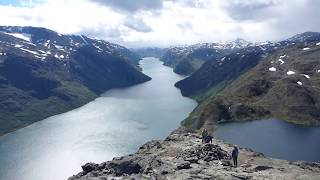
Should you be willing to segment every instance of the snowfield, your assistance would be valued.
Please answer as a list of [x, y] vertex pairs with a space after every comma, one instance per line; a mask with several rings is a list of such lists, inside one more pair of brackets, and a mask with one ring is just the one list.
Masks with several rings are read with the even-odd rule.
[[275, 72], [276, 70], [276, 68], [275, 67], [271, 67], [270, 66], [269, 71]]
[[287, 75], [291, 75], [295, 74], [295, 72], [290, 70], [287, 72]]
[[22, 39], [26, 41], [31, 42], [31, 35], [30, 34], [22, 33], [5, 33], [5, 34], [13, 36], [17, 38]]

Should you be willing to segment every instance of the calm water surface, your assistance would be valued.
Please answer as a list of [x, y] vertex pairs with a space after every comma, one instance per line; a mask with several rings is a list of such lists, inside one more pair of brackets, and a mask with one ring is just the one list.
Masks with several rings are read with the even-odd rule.
[[[170, 68], [163, 66], [159, 60], [154, 58], [146, 58], [140, 62], [144, 73], [152, 77], [151, 81], [128, 88], [110, 90], [97, 99], [82, 107], [66, 113], [48, 118], [0, 138], [0, 180], [62, 180], [82, 170], [81, 165], [89, 161], [97, 163], [112, 159], [113, 157], [135, 152], [137, 148], [147, 141], [153, 139], [164, 138], [174, 129], [178, 127], [181, 120], [185, 118], [196, 105], [195, 101], [182, 97], [178, 89], [173, 84], [184, 77], [174, 74]], [[220, 139], [259, 151], [271, 157], [293, 160], [320, 161], [320, 128], [301, 127], [278, 120], [261, 120], [250, 122], [221, 124], [215, 134]]]
[[228, 142], [246, 147], [252, 148], [256, 151], [261, 152], [268, 156], [276, 158], [291, 160], [320, 161], [320, 128], [314, 127], [307, 127], [299, 126], [288, 123], [284, 121], [272, 119], [273, 120], [262, 120], [249, 122], [235, 123], [226, 123], [220, 125], [215, 133], [215, 136]]
[[194, 101], [190, 99], [182, 97], [179, 90], [174, 87], [174, 83], [182, 79], [183, 77], [173, 73], [171, 68], [165, 67], [158, 59], [152, 58], [146, 58], [140, 62], [143, 72], [153, 78], [151, 81], [131, 87], [123, 89], [116, 89], [108, 91], [100, 97], [82, 107], [63, 114], [51, 117], [36, 123], [0, 138], [0, 180], [62, 180], [82, 170], [80, 166], [86, 162], [101, 162], [112, 159], [113, 157], [135, 152], [137, 148], [149, 140], [154, 139], [164, 138], [174, 129], [178, 127], [180, 123], [192, 110], [197, 105]]

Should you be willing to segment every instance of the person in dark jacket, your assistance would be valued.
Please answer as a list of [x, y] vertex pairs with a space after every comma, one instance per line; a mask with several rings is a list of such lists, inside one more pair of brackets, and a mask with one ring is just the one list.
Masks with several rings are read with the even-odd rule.
[[202, 142], [203, 144], [205, 142], [205, 138], [208, 134], [208, 132], [205, 128], [201, 130], [201, 134]]
[[206, 137], [204, 138], [204, 142], [207, 143], [212, 143], [213, 137], [212, 135], [208, 133]]
[[233, 158], [234, 167], [237, 167], [237, 162], [239, 151], [237, 146], [235, 145], [232, 151], [232, 160]]

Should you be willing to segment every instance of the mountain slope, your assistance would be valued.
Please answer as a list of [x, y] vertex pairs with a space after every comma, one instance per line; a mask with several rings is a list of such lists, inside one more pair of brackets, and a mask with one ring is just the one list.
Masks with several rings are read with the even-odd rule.
[[251, 45], [251, 43], [241, 39], [236, 39], [238, 40], [222, 43], [205, 43], [197, 44], [189, 46], [183, 46], [173, 47], [169, 48], [167, 52], [163, 55], [161, 59], [164, 63], [166, 65], [174, 68], [174, 72], [179, 73], [177, 74], [187, 75], [191, 74], [197, 70], [206, 62], [210, 60], [217, 60], [228, 54], [232, 52]]
[[138, 71], [135, 62], [135, 55], [127, 49], [121, 46], [104, 41], [91, 39], [85, 36], [63, 35], [47, 29], [42, 28], [24, 27], [0, 27], [0, 135], [55, 114], [61, 113], [78, 107], [90, 101], [95, 98], [101, 93], [111, 88], [120, 87], [125, 87], [150, 80], [150, 78]]
[[317, 40], [312, 42], [295, 43], [288, 47], [278, 50], [262, 60], [258, 65], [239, 77], [217, 94], [207, 99], [192, 113], [190, 117], [183, 122], [184, 125], [194, 128], [207, 127], [212, 127], [217, 123], [224, 121], [233, 121], [252, 120], [264, 118], [278, 118], [299, 124], [310, 125], [320, 125], [320, 44]]
[[175, 86], [181, 89], [181, 93], [185, 96], [190, 96], [195, 98], [196, 100], [201, 101], [213, 93], [217, 92], [230, 82], [240, 75], [256, 65], [260, 60], [271, 52], [280, 45], [274, 44], [264, 44], [266, 45], [251, 46], [238, 50], [226, 55], [221, 58], [217, 60], [211, 60], [202, 65], [202, 67], [190, 76], [176, 83]]

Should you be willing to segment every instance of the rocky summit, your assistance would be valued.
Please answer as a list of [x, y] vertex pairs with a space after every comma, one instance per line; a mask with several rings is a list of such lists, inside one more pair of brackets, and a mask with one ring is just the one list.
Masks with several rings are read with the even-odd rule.
[[172, 133], [164, 140], [154, 140], [147, 143], [140, 147], [137, 153], [131, 154], [126, 156], [115, 158], [111, 161], [105, 162], [100, 164], [88, 163], [82, 166], [83, 171], [69, 178], [69, 180], [96, 180], [119, 179], [212, 179], [303, 179], [319, 179], [320, 175], [320, 163], [310, 162], [291, 162], [284, 160], [274, 159], [266, 157], [262, 154], [247, 148], [239, 147], [239, 153], [238, 168], [233, 167], [230, 155], [233, 145], [224, 142], [220, 140], [214, 139], [212, 144], [203, 144], [198, 134], [193, 132], [189, 132], [185, 129], [180, 128]]

